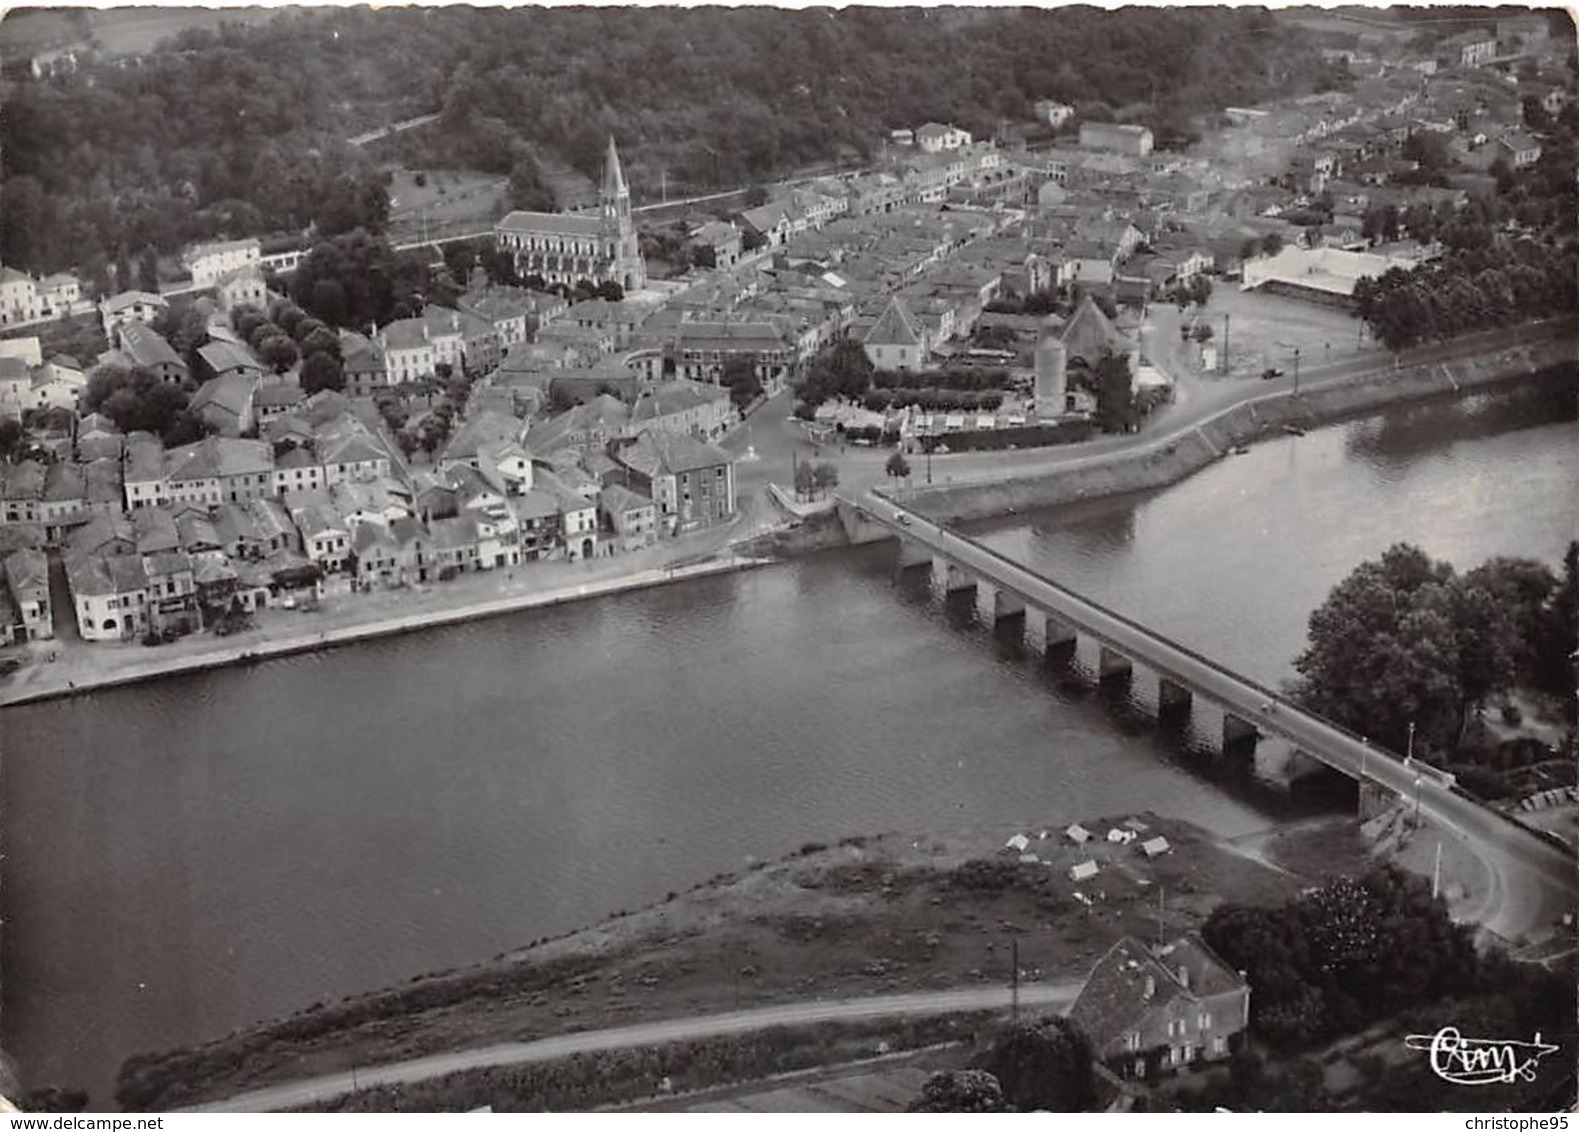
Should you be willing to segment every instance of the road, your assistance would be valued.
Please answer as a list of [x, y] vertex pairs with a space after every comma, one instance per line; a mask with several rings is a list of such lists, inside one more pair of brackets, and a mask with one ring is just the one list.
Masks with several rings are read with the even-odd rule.
[[[1165, 357], [1157, 360], [1175, 380], [1178, 396], [1173, 404], [1162, 406], [1147, 419], [1138, 434], [1106, 436], [1082, 443], [1013, 451], [967, 452], [911, 457], [911, 488], [949, 484], [961, 485], [1023, 477], [1112, 458], [1123, 452], [1160, 450], [1224, 411], [1265, 398], [1293, 392], [1293, 374], [1272, 380], [1204, 381]], [[737, 483], [742, 498], [759, 493], [769, 481], [791, 488], [794, 459], [832, 462], [840, 472], [840, 490], [850, 496], [891, 481], [884, 470], [891, 450], [832, 444], [813, 446], [790, 416], [794, 396], [787, 390], [763, 405], [723, 446], [740, 456], [750, 445], [758, 459], [737, 466]], [[1401, 353], [1397, 363], [1404, 366], [1461, 361], [1488, 352], [1574, 334], [1579, 328], [1579, 319], [1564, 318], [1480, 333]], [[1302, 366], [1299, 387], [1304, 392], [1383, 373], [1394, 367], [1392, 355], [1372, 354], [1325, 366]], [[1153, 339], [1161, 347], [1177, 334], [1170, 312], [1154, 310]]]
[[[253, 1112], [276, 1111], [329, 1100], [360, 1089], [428, 1080], [461, 1070], [545, 1061], [582, 1053], [636, 1047], [747, 1032], [778, 1026], [1002, 1009], [1010, 1006], [1010, 989], [996, 986], [966, 989], [793, 1003], [718, 1014], [695, 1016], [563, 1035], [526, 1042], [505, 1043], [364, 1068], [264, 1088], [179, 1112]], [[1046, 984], [1032, 983], [1019, 988], [1021, 1006], [1068, 1008], [1083, 983], [1072, 981]]]
[[1466, 837], [1493, 875], [1490, 891], [1473, 916], [1476, 922], [1510, 941], [1548, 930], [1558, 917], [1579, 907], [1579, 871], [1574, 856], [1505, 817], [1461, 795], [1325, 719], [1303, 711], [1277, 693], [1052, 582], [1004, 556], [870, 492], [857, 502], [873, 519], [906, 538], [918, 541], [1106, 644], [1137, 663], [1192, 690], [1270, 734], [1281, 736], [1300, 750], [1353, 777], [1377, 782], [1405, 799], [1417, 799], [1421, 815]]

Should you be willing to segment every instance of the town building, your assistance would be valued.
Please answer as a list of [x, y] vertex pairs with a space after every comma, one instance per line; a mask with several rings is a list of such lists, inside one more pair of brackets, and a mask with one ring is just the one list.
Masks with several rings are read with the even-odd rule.
[[53, 640], [54, 632], [50, 602], [48, 561], [43, 551], [37, 548], [21, 548], [4, 558], [3, 572], [17, 615], [17, 620], [9, 635], [13, 641]]
[[1069, 1018], [1089, 1039], [1097, 1059], [1125, 1078], [1148, 1078], [1203, 1062], [1223, 1061], [1237, 1048], [1248, 1026], [1250, 989], [1244, 977], [1223, 961], [1193, 932], [1156, 950], [1128, 935], [1117, 942], [1098, 962], [1069, 1012]]
[[613, 536], [613, 544], [622, 552], [636, 551], [653, 545], [657, 539], [656, 509], [653, 500], [617, 483], [601, 489], [598, 501], [599, 510]]
[[629, 190], [623, 175], [614, 141], [610, 137], [604, 173], [599, 215], [515, 211], [505, 216], [494, 229], [498, 249], [512, 254], [518, 277], [536, 275], [551, 283], [572, 285], [584, 279], [594, 284], [615, 282], [627, 293], [646, 288], [646, 269], [632, 218]]
[[1469, 30], [1441, 41], [1437, 46], [1437, 58], [1444, 66], [1479, 67], [1490, 61], [1496, 55], [1497, 45], [1495, 36], [1484, 30]]
[[213, 287], [220, 282], [221, 278], [239, 270], [249, 268], [260, 272], [261, 244], [256, 238], [234, 241], [221, 241], [198, 244], [188, 248], [183, 257], [183, 261], [191, 274], [194, 288], [205, 289]]
[[131, 321], [120, 325], [118, 332], [120, 344], [118, 353], [123, 364], [147, 370], [167, 384], [184, 385], [189, 377], [187, 364], [160, 334], [141, 322]]
[[1082, 122], [1079, 132], [1079, 145], [1086, 148], [1108, 150], [1132, 156], [1143, 157], [1151, 153], [1154, 146], [1153, 134], [1148, 128], [1136, 125], [1101, 122]]
[[954, 150], [972, 144], [972, 136], [969, 132], [952, 125], [929, 122], [914, 130], [914, 141], [916, 146], [926, 153], [937, 153], [947, 150]]
[[1046, 99], [1042, 99], [1033, 103], [1033, 111], [1038, 121], [1043, 122], [1055, 129], [1059, 128], [1074, 115], [1075, 110], [1073, 106]]
[[918, 324], [903, 301], [897, 296], [892, 296], [879, 317], [866, 332], [862, 340], [863, 347], [874, 368], [881, 370], [914, 371], [926, 368], [929, 352], [929, 345], [927, 331]]
[[149, 323], [169, 308], [167, 301], [159, 295], [144, 291], [130, 290], [103, 300], [99, 305], [102, 328], [106, 338], [112, 345], [116, 342], [119, 328], [130, 322]]
[[727, 452], [691, 437], [673, 433], [647, 432], [613, 451], [615, 460], [631, 472], [631, 486], [645, 491], [652, 499], [665, 534], [675, 534], [728, 521], [734, 515], [736, 502], [733, 459]]

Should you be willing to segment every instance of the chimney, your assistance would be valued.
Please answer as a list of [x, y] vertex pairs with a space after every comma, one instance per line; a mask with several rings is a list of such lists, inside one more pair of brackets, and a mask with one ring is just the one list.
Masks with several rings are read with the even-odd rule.
[[1148, 974], [1146, 977], [1143, 998], [1144, 1001], [1149, 1001], [1155, 994], [1155, 980], [1154, 976]]
[[1188, 990], [1190, 986], [1189, 973], [1187, 967], [1181, 964], [1177, 969], [1177, 974], [1178, 980], [1182, 987]]

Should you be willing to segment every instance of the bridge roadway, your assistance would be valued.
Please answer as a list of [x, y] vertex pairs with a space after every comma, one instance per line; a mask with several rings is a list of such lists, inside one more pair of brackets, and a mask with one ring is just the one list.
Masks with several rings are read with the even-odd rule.
[[1301, 751], [1352, 777], [1378, 783], [1411, 803], [1417, 796], [1422, 816], [1463, 836], [1492, 874], [1489, 892], [1470, 918], [1509, 941], [1548, 931], [1563, 913], [1579, 908], [1579, 866], [1572, 852], [1405, 764], [1404, 760], [1363, 742], [1360, 737], [1321, 717], [1302, 710], [1284, 696], [1047, 579], [983, 545], [870, 491], [853, 503], [859, 515], [922, 547], [1114, 650], [1135, 663], [1207, 699], [1266, 733], [1281, 736]]

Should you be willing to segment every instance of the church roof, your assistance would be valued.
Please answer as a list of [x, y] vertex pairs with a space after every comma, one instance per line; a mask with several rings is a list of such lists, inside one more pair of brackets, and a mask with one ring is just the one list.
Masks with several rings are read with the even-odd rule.
[[603, 217], [593, 214], [552, 213], [513, 211], [505, 216], [498, 224], [498, 231], [528, 235], [601, 237], [605, 232]]
[[1128, 353], [1132, 346], [1096, 305], [1091, 296], [1086, 295], [1062, 332], [1061, 339], [1071, 360], [1078, 358], [1093, 366], [1109, 351], [1122, 354]]

